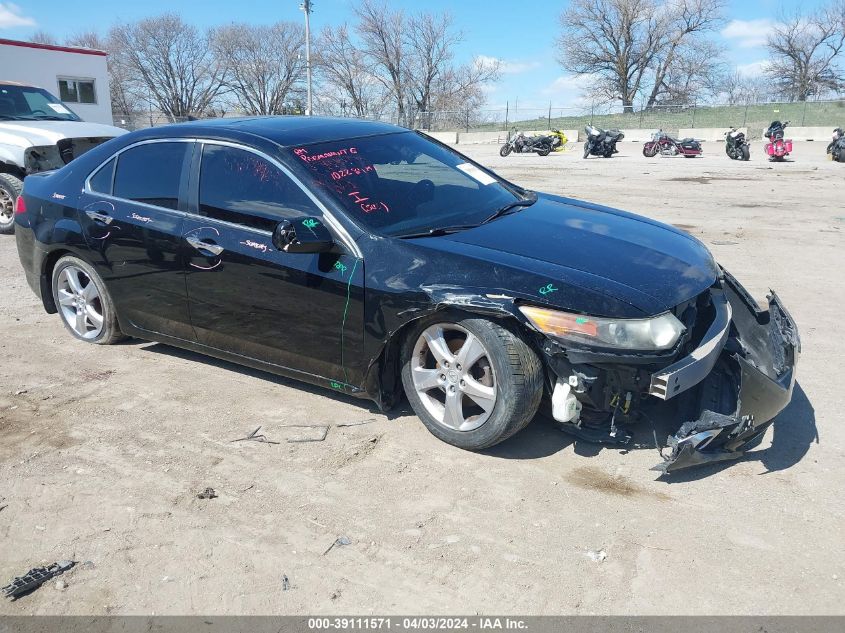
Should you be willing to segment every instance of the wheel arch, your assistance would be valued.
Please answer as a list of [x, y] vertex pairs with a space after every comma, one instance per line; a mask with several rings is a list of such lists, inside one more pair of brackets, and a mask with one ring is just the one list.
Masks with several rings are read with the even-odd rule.
[[73, 256], [78, 258], [92, 266], [94, 264], [83, 257], [79, 253], [67, 248], [58, 248], [49, 252], [44, 258], [39, 282], [41, 289], [41, 299], [46, 312], [50, 314], [56, 314], [58, 310], [53, 297], [52, 282], [53, 271], [58, 261], [63, 257], [67, 255]]
[[364, 388], [367, 393], [377, 404], [382, 411], [390, 410], [398, 404], [404, 394], [401, 377], [401, 351], [410, 333], [424, 320], [428, 320], [438, 316], [451, 320], [466, 318], [481, 318], [491, 320], [520, 336], [530, 346], [540, 359], [544, 358], [536, 336], [517, 314], [517, 309], [512, 300], [494, 299], [473, 295], [457, 298], [443, 299], [431, 305], [431, 309], [418, 311], [389, 333], [376, 356], [372, 360], [365, 374]]

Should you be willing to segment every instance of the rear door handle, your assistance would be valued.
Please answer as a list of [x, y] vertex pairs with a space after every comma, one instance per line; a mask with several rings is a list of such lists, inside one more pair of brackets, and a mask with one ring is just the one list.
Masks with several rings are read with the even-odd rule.
[[88, 217], [93, 220], [101, 222], [104, 224], [112, 224], [113, 218], [109, 214], [103, 211], [93, 210], [86, 210], [85, 212]]
[[216, 256], [221, 254], [225, 249], [221, 246], [205, 241], [193, 236], [189, 236], [185, 239], [191, 246], [200, 251], [206, 251]]

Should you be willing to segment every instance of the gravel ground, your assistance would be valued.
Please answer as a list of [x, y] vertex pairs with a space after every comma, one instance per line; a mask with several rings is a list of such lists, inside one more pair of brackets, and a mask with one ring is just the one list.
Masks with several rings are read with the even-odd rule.
[[[73, 341], [55, 316], [45, 314], [24, 281], [12, 236], [0, 238], [0, 503], [0, 584], [36, 565], [70, 558], [83, 564], [22, 600], [0, 603], [1, 614], [300, 614], [304, 613], [759, 614], [845, 614], [843, 509], [845, 434], [838, 394], [845, 382], [842, 324], [845, 215], [841, 195], [845, 166], [825, 161], [823, 143], [796, 143], [793, 163], [769, 164], [757, 144], [748, 163], [728, 161], [718, 144], [707, 144], [703, 159], [642, 158], [640, 144], [626, 143], [616, 158], [582, 160], [579, 149], [541, 159], [531, 154], [500, 158], [494, 146], [460, 148], [521, 185], [628, 209], [678, 226], [701, 238], [759, 300], [774, 286], [799, 324], [804, 346], [795, 397], [756, 450], [739, 463], [696, 470], [666, 482], [647, 469], [659, 459], [654, 450], [618, 451], [574, 442], [541, 418], [513, 439], [481, 455], [465, 452], [435, 440], [406, 407], [384, 416], [366, 402], [156, 344], [133, 341], [104, 349]], [[290, 425], [330, 425], [324, 442], [287, 443], [319, 432]], [[278, 444], [231, 442], [258, 427]], [[217, 499], [196, 498], [205, 487], [215, 488]], [[341, 536], [350, 541], [326, 551]]]

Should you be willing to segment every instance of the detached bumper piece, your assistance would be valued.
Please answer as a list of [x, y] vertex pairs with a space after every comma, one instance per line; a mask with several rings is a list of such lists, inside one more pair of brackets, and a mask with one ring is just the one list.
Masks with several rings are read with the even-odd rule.
[[[746, 447], [766, 430], [773, 419], [790, 401], [795, 380], [795, 364], [800, 348], [800, 340], [795, 323], [774, 292], [769, 297], [769, 309], [762, 312], [738, 281], [725, 272], [724, 297], [726, 302], [706, 339], [711, 345], [667, 368], [653, 378], [651, 394], [664, 399], [671, 397], [674, 389], [679, 393], [694, 385], [683, 399], [682, 408], [687, 420], [667, 442], [670, 452], [653, 470], [668, 473], [693, 466], [737, 459], [743, 455]], [[731, 327], [725, 330], [723, 318], [727, 313]], [[704, 370], [708, 372], [701, 382], [695, 383]]]

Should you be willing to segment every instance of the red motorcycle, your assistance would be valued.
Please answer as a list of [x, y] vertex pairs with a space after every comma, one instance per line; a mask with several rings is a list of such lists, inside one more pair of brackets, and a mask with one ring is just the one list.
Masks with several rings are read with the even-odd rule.
[[776, 120], [769, 126], [764, 135], [771, 141], [765, 145], [765, 150], [771, 161], [783, 161], [791, 152], [793, 148], [791, 139], [784, 139], [784, 129], [789, 125], [789, 121], [782, 123]]
[[666, 156], [674, 156], [681, 155], [688, 158], [699, 156], [703, 153], [699, 142], [691, 138], [687, 138], [679, 140], [673, 138], [661, 130], [654, 134], [652, 140], [645, 143], [643, 147], [643, 155], [647, 157], [653, 157], [659, 154]]

